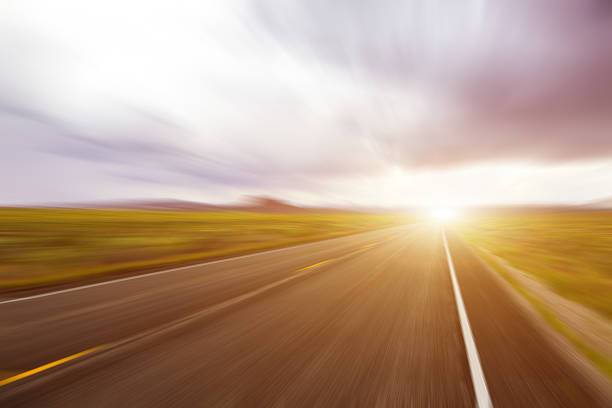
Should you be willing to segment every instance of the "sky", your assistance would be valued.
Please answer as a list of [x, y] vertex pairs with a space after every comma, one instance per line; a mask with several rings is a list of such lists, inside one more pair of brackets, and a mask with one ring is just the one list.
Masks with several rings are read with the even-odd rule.
[[246, 195], [267, 195], [306, 205], [422, 206], [540, 203], [578, 203], [612, 196], [612, 2], [605, 0], [335, 0], [196, 0], [54, 0], [4, 0], [0, 4], [0, 205], [172, 198], [216, 203], [236, 202]]

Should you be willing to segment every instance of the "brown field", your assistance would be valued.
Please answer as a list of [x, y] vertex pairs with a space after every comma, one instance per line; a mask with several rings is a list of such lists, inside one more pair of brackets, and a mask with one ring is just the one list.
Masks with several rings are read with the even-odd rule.
[[328, 238], [392, 226], [407, 222], [408, 218], [389, 215], [326, 214], [322, 215], [308, 214], [207, 213], [171, 211], [4, 208], [0, 210], [0, 289], [7, 289], [40, 285], [78, 279], [95, 275], [130, 272], [191, 263], [208, 259]]
[[546, 307], [542, 299], [519, 284], [502, 264], [493, 258], [491, 254], [500, 258], [511, 266], [534, 277], [560, 296], [584, 306], [598, 313], [604, 323], [612, 319], [612, 211], [597, 212], [576, 212], [470, 217], [457, 223], [455, 228], [465, 240], [473, 246], [482, 258], [498, 272], [520, 293], [531, 302], [547, 322], [565, 337], [608, 376], [612, 379], [612, 355], [585, 342], [585, 332], [568, 326], [557, 309]]
[[458, 224], [457, 229], [468, 242], [481, 247], [506, 260], [512, 265], [531, 274], [549, 285], [554, 291], [567, 298], [578, 302], [598, 311], [612, 319], [612, 212], [574, 212], [566, 213], [519, 215], [511, 215], [491, 217], [473, 217]]

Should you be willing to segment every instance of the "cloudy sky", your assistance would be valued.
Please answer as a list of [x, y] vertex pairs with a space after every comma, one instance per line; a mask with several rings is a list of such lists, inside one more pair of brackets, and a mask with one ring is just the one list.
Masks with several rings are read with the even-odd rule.
[[4, 0], [0, 4], [0, 204], [95, 201], [134, 198], [172, 198], [218, 202], [236, 201], [245, 194], [266, 194], [305, 204], [420, 205], [577, 202], [612, 196], [612, 2], [605, 0], [225, 0], [105, 0]]

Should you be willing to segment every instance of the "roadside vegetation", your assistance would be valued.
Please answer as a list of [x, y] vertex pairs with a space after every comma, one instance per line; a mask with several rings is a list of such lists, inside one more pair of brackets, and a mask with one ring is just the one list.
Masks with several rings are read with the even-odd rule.
[[85, 278], [97, 275], [122, 273], [157, 269], [270, 248], [312, 241], [397, 225], [410, 221], [404, 217], [388, 215], [330, 214], [321, 215], [309, 214], [210, 213], [190, 212], [123, 210], [55, 209], [2, 208], [0, 212], [0, 290], [35, 286]]
[[534, 306], [547, 322], [567, 339], [612, 380], [612, 357], [586, 343], [580, 332], [569, 327], [555, 311], [545, 306], [544, 302], [524, 287], [499, 263], [491, 255], [501, 258], [511, 266], [534, 277], [559, 295], [597, 312], [605, 319], [612, 320], [612, 212], [582, 212], [471, 217], [457, 224], [456, 229], [465, 240], [475, 248], [476, 252]]
[[612, 211], [610, 212], [580, 212], [545, 214], [510, 215], [490, 217], [474, 217], [459, 223], [457, 229], [468, 243], [478, 246], [504, 259], [513, 266], [532, 275], [545, 283], [558, 294], [595, 310], [612, 320]]
[[487, 253], [478, 249], [476, 251], [483, 260], [484, 260], [494, 269], [519, 293], [528, 300], [550, 326], [556, 330], [574, 345], [575, 348], [585, 356], [610, 379], [612, 379], [612, 356], [608, 356], [604, 353], [591, 346], [584, 341], [580, 332], [577, 332], [561, 320], [555, 312], [550, 309], [539, 299], [518, 283], [508, 272], [506, 268], [494, 259]]

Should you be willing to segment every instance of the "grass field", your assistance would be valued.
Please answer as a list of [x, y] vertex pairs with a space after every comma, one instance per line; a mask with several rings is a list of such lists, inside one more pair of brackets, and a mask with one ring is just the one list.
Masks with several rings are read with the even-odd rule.
[[579, 334], [565, 323], [539, 299], [523, 287], [510, 275], [505, 267], [501, 265], [487, 253], [481, 250], [477, 250], [478, 254], [493, 268], [518, 292], [529, 301], [540, 314], [546, 322], [573, 344], [575, 348], [585, 356], [610, 379], [612, 380], [612, 358], [604, 353], [586, 344]]
[[237, 213], [206, 213], [159, 211], [2, 208], [0, 212], [0, 289], [26, 287], [84, 278], [89, 276], [160, 268], [262, 249], [311, 241], [397, 225], [410, 221], [406, 218], [388, 215], [312, 215]]
[[538, 278], [559, 294], [599, 312], [612, 320], [612, 211], [608, 212], [580, 212], [545, 214], [509, 215], [490, 217], [473, 217], [458, 223], [456, 228], [467, 242], [483, 248], [507, 261], [512, 265]]
[[612, 356], [586, 343], [580, 330], [572, 329], [537, 297], [519, 284], [500, 263], [489, 254], [496, 255], [515, 267], [537, 278], [558, 294], [594, 310], [608, 319], [612, 319], [612, 211], [606, 212], [583, 212], [475, 217], [467, 218], [454, 227], [467, 242], [473, 245], [479, 255], [507, 281], [511, 286], [531, 303], [548, 324], [567, 339], [603, 373], [612, 380]]

